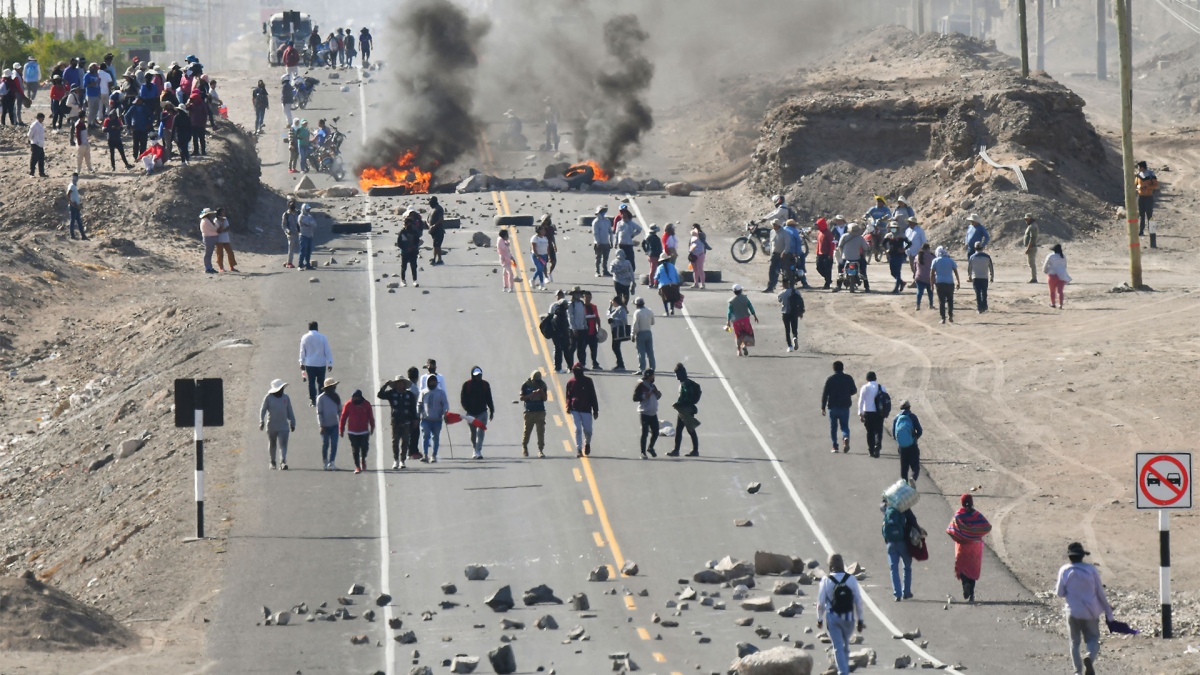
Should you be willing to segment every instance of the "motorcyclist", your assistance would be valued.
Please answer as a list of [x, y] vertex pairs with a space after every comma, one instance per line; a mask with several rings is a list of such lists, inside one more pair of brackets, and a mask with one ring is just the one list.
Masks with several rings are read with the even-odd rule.
[[870, 209], [865, 213], [864, 218], [876, 222], [886, 222], [892, 219], [892, 211], [888, 208], [887, 203], [885, 198], [877, 195], [875, 198], [875, 206]]
[[[838, 246], [838, 251], [840, 255], [839, 274], [843, 271], [847, 263], [854, 262], [858, 263], [859, 274], [865, 291], [870, 292], [867, 274], [868, 256], [870, 249], [862, 235], [863, 228], [856, 223], [851, 223], [847, 232], [840, 240]], [[842, 289], [842, 280], [840, 276], [835, 291]]]
[[776, 223], [781, 227], [790, 219], [795, 219], [795, 214], [786, 203], [784, 196], [780, 194], [773, 197], [774, 211], [759, 219], [761, 221], [772, 221]]

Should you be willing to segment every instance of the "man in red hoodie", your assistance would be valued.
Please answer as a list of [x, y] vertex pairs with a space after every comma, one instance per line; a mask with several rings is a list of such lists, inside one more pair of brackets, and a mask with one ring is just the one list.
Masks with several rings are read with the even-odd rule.
[[358, 474], [365, 470], [369, 445], [370, 434], [375, 431], [375, 424], [372, 405], [365, 400], [361, 390], [355, 390], [342, 409], [339, 422], [341, 436], [345, 437], [349, 433], [355, 468], [354, 473]]
[[817, 245], [816, 266], [817, 272], [825, 279], [824, 289], [830, 289], [832, 284], [833, 254], [837, 239], [831, 231], [825, 218], [820, 218], [815, 222], [818, 230]]
[[573, 378], [565, 385], [565, 400], [573, 421], [577, 457], [589, 456], [593, 422], [598, 417], [598, 401], [593, 381], [584, 374], [584, 364], [576, 362], [572, 368]]

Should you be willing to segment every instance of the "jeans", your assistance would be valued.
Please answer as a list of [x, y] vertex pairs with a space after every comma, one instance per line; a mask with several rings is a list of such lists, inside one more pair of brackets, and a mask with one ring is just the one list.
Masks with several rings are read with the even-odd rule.
[[309, 146], [306, 144], [298, 144], [298, 154], [299, 162], [298, 166], [299, 170], [306, 173], [308, 169], [308, 161], [310, 153]]
[[540, 283], [540, 285], [544, 286], [546, 282], [546, 257], [534, 254], [532, 258], [535, 270], [533, 277], [531, 280], [531, 285], [535, 282]]
[[214, 236], [203, 236], [204, 254], [204, 265], [206, 271], [211, 271], [214, 269], [212, 265], [212, 259], [218, 237], [214, 235]]
[[255, 129], [258, 130], [264, 126], [265, 122], [266, 108], [256, 108], [255, 113], [256, 116], [255, 121]]
[[80, 206], [73, 203], [69, 205], [70, 227], [70, 232], [71, 236], [74, 236], [76, 227], [77, 225], [81, 237], [86, 238], [86, 234], [81, 216]]
[[640, 446], [642, 455], [649, 453], [654, 456], [654, 446], [658, 437], [660, 425], [657, 415], [640, 414], [641, 427]]
[[953, 312], [954, 306], [953, 302], [954, 290], [954, 283], [935, 283], [937, 293], [940, 317], [944, 320], [948, 317], [950, 321], [953, 321]]
[[883, 434], [883, 418], [881, 414], [877, 412], [867, 412], [863, 414], [867, 438], [867, 442], [869, 454], [873, 457], [879, 456], [882, 444]]
[[527, 452], [530, 438], [536, 429], [538, 451], [544, 451], [545, 443], [546, 419], [546, 412], [544, 411], [526, 411], [523, 415], [523, 426], [522, 449]]
[[432, 457], [437, 458], [440, 442], [440, 435], [443, 423], [441, 420], [422, 419], [420, 423], [423, 441], [424, 453], [427, 457], [429, 454], [432, 441]]
[[606, 275], [607, 271], [611, 246], [610, 244], [594, 244], [594, 251], [596, 270], [596, 274], [603, 276]]
[[301, 235], [299, 239], [299, 249], [298, 264], [301, 269], [305, 269], [311, 266], [311, 259], [313, 248], [313, 237], [304, 235]]
[[900, 475], [903, 480], [907, 480], [910, 467], [912, 471], [912, 478], [915, 482], [919, 477], [920, 471], [920, 450], [918, 444], [915, 443], [911, 446], [899, 448], [900, 462]]
[[1137, 205], [1139, 217], [1139, 236], [1144, 235], [1147, 222], [1153, 219], [1154, 205], [1154, 196], [1138, 196], [1137, 201]]
[[571, 343], [572, 349], [568, 352], [568, 356], [572, 350], [574, 353], [574, 362], [582, 364], [586, 366], [587, 362], [588, 330], [585, 329], [581, 330], [572, 330]]
[[279, 431], [268, 431], [268, 448], [271, 465], [276, 465], [276, 459], [277, 447], [280, 454], [280, 461], [286, 464], [287, 458], [289, 431], [287, 428]]
[[366, 433], [361, 434], [347, 434], [348, 436], [352, 451], [354, 463], [356, 467], [365, 471], [367, 463], [367, 458], [370, 442], [370, 435]]
[[934, 295], [929, 283], [920, 281], [915, 281], [915, 284], [917, 292], [917, 308], [920, 309], [921, 301], [923, 296], [927, 295], [928, 297], [929, 308], [933, 309], [933, 303]]
[[335, 460], [339, 438], [338, 431], [338, 426], [321, 427], [322, 447], [322, 461], [323, 465], [333, 464]]
[[577, 452], [583, 452], [585, 445], [590, 451], [590, 443], [592, 435], [593, 414], [589, 412], [573, 411], [571, 413], [574, 425], [574, 429], [575, 443]]
[[977, 278], [972, 280], [974, 290], [976, 295], [977, 311], [984, 312], [988, 311], [988, 300], [987, 296], [989, 283], [988, 279], [983, 279]]
[[1072, 617], [1068, 617], [1068, 626], [1070, 634], [1071, 654], [1075, 674], [1084, 672], [1080, 650], [1081, 642], [1086, 643], [1087, 657], [1094, 662], [1098, 655], [1100, 638], [1099, 619], [1084, 619]]
[[29, 172], [32, 177], [36, 170], [39, 175], [46, 176], [45, 167], [45, 151], [43, 146], [31, 144], [30, 167]]
[[842, 431], [843, 438], [848, 441], [850, 434], [849, 422], [850, 408], [829, 408], [828, 413], [832, 445], [835, 449], [838, 447], [837, 436], [837, 430], [839, 423]]
[[768, 291], [774, 290], [777, 284], [779, 275], [781, 269], [782, 257], [780, 254], [772, 254], [769, 260], [768, 283], [766, 289]]
[[[890, 563], [892, 591], [895, 598], [911, 597], [912, 568], [911, 570], [912, 559], [907, 542], [887, 542], [887, 553]], [[903, 584], [901, 587], [900, 568], [901, 561], [903, 565]]]
[[[471, 443], [474, 449], [474, 454], [481, 457], [486, 430], [473, 425], [469, 425]], [[486, 420], [487, 418], [486, 412], [476, 416]]]
[[639, 371], [643, 372], [648, 368], [652, 370], [656, 369], [653, 347], [653, 336], [651, 332], [647, 331], [643, 331], [636, 334], [635, 339], [635, 343], [638, 355]]
[[831, 613], [826, 616], [828, 632], [835, 654], [838, 675], [846, 675], [850, 674], [848, 655], [849, 641], [854, 632], [855, 626], [853, 615], [840, 615]]
[[307, 376], [310, 403], [314, 405], [317, 397], [325, 381], [326, 367], [321, 367], [304, 366], [304, 369]]

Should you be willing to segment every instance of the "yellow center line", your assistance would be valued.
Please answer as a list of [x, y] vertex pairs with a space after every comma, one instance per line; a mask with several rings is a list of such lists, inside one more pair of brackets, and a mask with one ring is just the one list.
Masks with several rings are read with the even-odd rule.
[[604, 547], [605, 543], [604, 540], [599, 532], [593, 532], [593, 536], [597, 547]]
[[666, 663], [666, 657], [662, 654], [657, 652], [653, 652], [652, 656], [656, 662], [662, 663]]
[[646, 628], [642, 627], [637, 627], [636, 631], [638, 635], [642, 640], [647, 641], [651, 640], [652, 638], [649, 632]]
[[556, 426], [561, 427], [565, 424], [562, 417], [556, 414], [553, 417]]
[[583, 482], [583, 478], [581, 472], [577, 467], [573, 467], [572, 472], [573, 470], [574, 477], [576, 482]]
[[624, 597], [624, 601], [628, 609], [632, 611], [637, 609], [636, 604], [632, 596], [626, 595]]
[[586, 500], [582, 500], [583, 507], [587, 515], [593, 515], [594, 511], [590, 501], [585, 499]]
[[[504, 228], [509, 230], [514, 260], [517, 264], [515, 270], [515, 276], [523, 276], [519, 273], [523, 268], [519, 245], [517, 243], [517, 234], [515, 228]], [[492, 190], [491, 195], [497, 213], [504, 215], [507, 209], [502, 206], [500, 193]], [[536, 357], [539, 353], [539, 347], [534, 333], [527, 331], [532, 352]], [[523, 320], [526, 320], [526, 300], [521, 293], [516, 292]], [[536, 326], [536, 312], [534, 312]], [[514, 287], [518, 286], [514, 282]]]

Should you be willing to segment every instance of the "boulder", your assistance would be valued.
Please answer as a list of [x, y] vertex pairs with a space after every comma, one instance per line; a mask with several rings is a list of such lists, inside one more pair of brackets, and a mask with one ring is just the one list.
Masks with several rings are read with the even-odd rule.
[[485, 599], [485, 604], [492, 608], [496, 612], [505, 612], [513, 608], [515, 605], [512, 594], [511, 587], [506, 585], [501, 588], [489, 597]]
[[485, 248], [491, 248], [491, 240], [485, 233], [476, 231], [472, 236], [472, 242], [476, 247]]
[[529, 606], [540, 604], [563, 604], [563, 601], [555, 596], [554, 591], [546, 585], [542, 584], [526, 591], [523, 595], [523, 601], [524, 605]]
[[517, 667], [513, 650], [511, 644], [505, 644], [493, 650], [488, 653], [488, 658], [495, 673], [502, 675], [508, 675], [516, 672]]
[[746, 576], [753, 576], [756, 572], [755, 566], [751, 563], [739, 560], [733, 560], [730, 556], [726, 556], [715, 565], [714, 569], [721, 574], [727, 579]]
[[618, 192], [625, 193], [634, 193], [638, 191], [640, 186], [638, 182], [628, 177], [623, 177], [618, 180], [612, 182], [611, 189]]
[[[463, 572], [469, 581], [485, 581], [489, 574], [488, 569], [484, 566], [479, 564], [467, 565]], [[445, 586], [443, 586], [443, 590], [445, 593]]]
[[642, 191], [660, 191], [664, 189], [663, 183], [657, 179], [650, 178], [642, 182], [640, 187]]
[[609, 571], [607, 565], [600, 565], [589, 572], [589, 581], [598, 582], [608, 581], [609, 577]]
[[587, 595], [583, 593], [577, 593], [570, 598], [570, 605], [573, 611], [586, 611], [590, 609], [589, 601]]
[[315, 184], [310, 176], [306, 175], [305, 174], [293, 189], [294, 194], [303, 191], [312, 191], [316, 189]]
[[595, 180], [589, 185], [585, 184], [581, 186], [581, 191], [586, 186], [591, 191], [614, 191], [616, 182], [612, 181]]
[[632, 561], [626, 561], [622, 567], [621, 570], [622, 575], [629, 576], [636, 576], [639, 572], [639, 568], [636, 562]]
[[724, 575], [712, 569], [707, 569], [697, 572], [693, 577], [694, 583], [709, 584], [718, 584], [724, 582]]
[[567, 180], [558, 176], [557, 178], [549, 178], [542, 181], [541, 185], [545, 190], [563, 192], [567, 191], [569, 188], [569, 184]]
[[756, 551], [754, 557], [755, 572], [760, 575], [777, 574], [785, 574], [791, 572], [793, 563], [791, 556], [761, 551]]
[[534, 626], [541, 630], [558, 630], [558, 624], [552, 615], [547, 614], [538, 619]]
[[665, 189], [669, 195], [674, 196], [685, 197], [690, 196], [693, 188], [689, 183], [683, 182], [673, 182], [665, 185]]
[[748, 598], [741, 601], [740, 606], [743, 610], [752, 611], [774, 611], [773, 599], [769, 596], [759, 596], [761, 597]]
[[811, 675], [813, 667], [813, 657], [805, 651], [793, 647], [781, 646], [767, 650], [755, 652], [741, 657], [730, 666], [730, 671], [739, 675]]
[[120, 444], [120, 448], [116, 456], [120, 459], [124, 459], [129, 457], [144, 447], [145, 441], [141, 438], [132, 438], [124, 441]]
[[480, 659], [477, 657], [462, 655], [456, 655], [451, 662], [451, 672], [463, 674], [473, 673], [478, 666]]
[[772, 592], [775, 595], [796, 595], [799, 590], [799, 584], [793, 581], [780, 579], [775, 582]]
[[326, 189], [320, 192], [320, 196], [328, 198], [346, 198], [356, 196], [359, 192], [357, 188], [342, 186], [335, 186]]
[[487, 189], [488, 181], [486, 174], [476, 173], [469, 176], [458, 184], [455, 188], [455, 192], [460, 194], [480, 192]]

